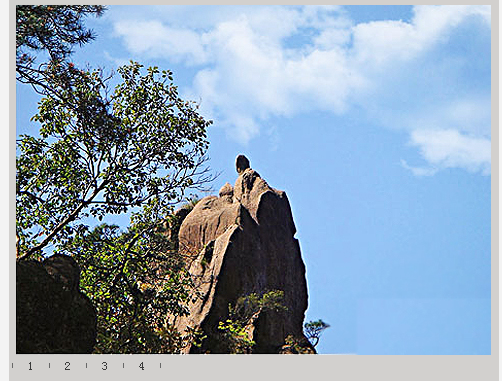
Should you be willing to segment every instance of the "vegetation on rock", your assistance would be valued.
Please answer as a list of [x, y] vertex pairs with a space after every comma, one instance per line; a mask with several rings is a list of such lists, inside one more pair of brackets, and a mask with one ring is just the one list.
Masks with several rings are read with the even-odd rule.
[[285, 292], [278, 290], [272, 290], [260, 296], [255, 293], [240, 297], [233, 306], [229, 303], [229, 314], [228, 319], [219, 322], [218, 329], [222, 332], [221, 341], [226, 345], [228, 353], [251, 353], [255, 344], [249, 331], [254, 329], [254, 323], [264, 311], [271, 310], [278, 311], [287, 309], [281, 303]]
[[305, 335], [314, 348], [318, 345], [322, 332], [331, 326], [320, 319], [315, 321], [310, 321], [304, 324], [304, 331]]

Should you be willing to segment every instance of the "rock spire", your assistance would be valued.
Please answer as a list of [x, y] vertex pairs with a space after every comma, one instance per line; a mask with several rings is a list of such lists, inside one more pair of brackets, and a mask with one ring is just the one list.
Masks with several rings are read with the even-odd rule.
[[274, 189], [254, 170], [250, 168], [248, 159], [240, 154], [236, 160], [236, 169], [239, 175], [233, 188], [228, 182], [219, 190], [219, 196], [204, 197], [185, 218], [179, 230], [180, 249], [191, 259], [187, 266], [195, 281], [201, 297], [189, 306], [191, 315], [177, 318], [173, 323], [181, 333], [188, 327], [201, 327], [207, 336], [201, 348], [187, 348], [187, 352], [208, 351], [212, 353], [226, 353], [218, 337], [218, 323], [225, 320], [228, 315], [228, 305], [235, 303], [238, 298], [253, 293], [260, 295], [272, 290], [280, 290], [284, 292], [283, 304], [288, 310], [279, 312], [269, 311], [261, 314], [247, 330], [255, 344], [253, 353], [284, 353], [285, 338], [291, 335], [309, 352], [316, 353], [303, 334], [303, 322], [308, 300], [305, 270], [298, 241], [294, 236], [296, 231], [288, 199], [285, 192]]

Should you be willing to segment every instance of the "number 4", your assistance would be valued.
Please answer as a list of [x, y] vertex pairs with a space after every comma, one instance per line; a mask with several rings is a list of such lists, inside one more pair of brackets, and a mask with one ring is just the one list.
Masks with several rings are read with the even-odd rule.
[[144, 369], [144, 365], [142, 361], [139, 366], [143, 371]]

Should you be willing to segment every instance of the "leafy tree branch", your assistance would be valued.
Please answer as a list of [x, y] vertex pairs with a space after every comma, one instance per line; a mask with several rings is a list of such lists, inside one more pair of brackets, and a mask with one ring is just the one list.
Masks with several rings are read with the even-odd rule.
[[[100, 70], [84, 73], [76, 69], [67, 76], [77, 80], [57, 81], [59, 97], [46, 96], [40, 101], [38, 114], [32, 119], [40, 124], [40, 138], [21, 136], [18, 142], [19, 154], [17, 162], [17, 202], [19, 226], [27, 227], [20, 235], [20, 258], [27, 258], [37, 253], [49, 244], [68, 225], [82, 217], [93, 216], [100, 219], [106, 215], [123, 213], [134, 207], [140, 207], [156, 197], [166, 207], [179, 202], [187, 188], [202, 189], [213, 178], [206, 167], [204, 153], [208, 146], [206, 131], [211, 122], [206, 121], [197, 113], [197, 105], [179, 98], [176, 87], [172, 84], [170, 72], [151, 68], [142, 76], [140, 63], [132, 63], [118, 69], [123, 82], [117, 85], [109, 98], [104, 95], [111, 77], [103, 80]], [[42, 226], [47, 233], [40, 241], [29, 231], [34, 226]], [[33, 204], [33, 198], [46, 200], [43, 205]]]
[[304, 324], [304, 331], [305, 335], [307, 338], [311, 343], [314, 348], [318, 345], [322, 332], [326, 329], [330, 327], [330, 325], [324, 322], [320, 319], [316, 321], [311, 321]]

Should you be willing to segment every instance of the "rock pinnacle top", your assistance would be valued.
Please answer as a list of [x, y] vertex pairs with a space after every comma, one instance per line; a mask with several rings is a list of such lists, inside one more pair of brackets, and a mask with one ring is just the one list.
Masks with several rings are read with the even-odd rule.
[[250, 168], [250, 163], [248, 159], [243, 155], [238, 155], [236, 159], [236, 170], [238, 174], [241, 174], [245, 169]]

